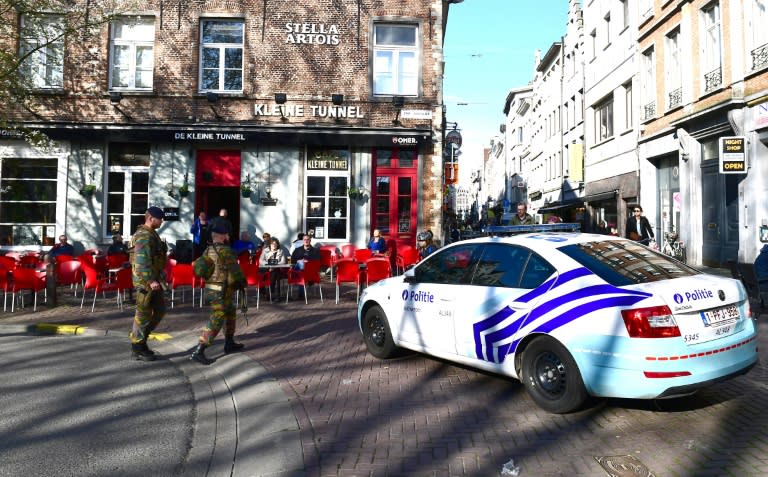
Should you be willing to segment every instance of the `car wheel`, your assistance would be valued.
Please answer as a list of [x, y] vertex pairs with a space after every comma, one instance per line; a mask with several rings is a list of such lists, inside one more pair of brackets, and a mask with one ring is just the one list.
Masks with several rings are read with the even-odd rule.
[[575, 361], [568, 351], [557, 341], [548, 337], [542, 337], [534, 340], [524, 351], [522, 366], [522, 381], [528, 393], [535, 403], [548, 412], [557, 413], [566, 413], [577, 409], [584, 404], [587, 398], [587, 394], [578, 368]]
[[366, 311], [363, 321], [363, 332], [364, 340], [368, 350], [373, 356], [383, 359], [394, 357], [398, 349], [394, 343], [387, 319], [383, 310], [378, 306], [374, 306]]

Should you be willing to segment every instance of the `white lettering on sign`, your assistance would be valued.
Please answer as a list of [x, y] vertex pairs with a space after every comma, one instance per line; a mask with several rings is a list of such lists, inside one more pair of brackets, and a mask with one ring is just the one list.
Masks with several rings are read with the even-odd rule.
[[[316, 105], [309, 105], [309, 114], [314, 117], [331, 118], [349, 118], [360, 119], [365, 117], [359, 106], [338, 106]], [[304, 117], [306, 110], [304, 105], [300, 105], [254, 104], [254, 116], [281, 116], [281, 106], [282, 108], [282, 116], [289, 117]]]
[[245, 141], [246, 139], [244, 133], [227, 133], [205, 132], [176, 132], [174, 135], [174, 140], [185, 140], [208, 141]]
[[295, 44], [337, 45], [340, 43], [339, 36], [339, 31], [337, 25], [327, 25], [320, 23], [285, 23], [286, 43]]

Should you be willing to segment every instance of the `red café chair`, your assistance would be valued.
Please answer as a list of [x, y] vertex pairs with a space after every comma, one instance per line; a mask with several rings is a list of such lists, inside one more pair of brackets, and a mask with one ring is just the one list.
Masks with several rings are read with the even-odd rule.
[[99, 293], [104, 293], [107, 291], [117, 291], [117, 283], [112, 283], [108, 282], [106, 277], [102, 276], [96, 268], [86, 260], [81, 261], [83, 273], [85, 277], [85, 281], [83, 285], [83, 295], [81, 299], [81, 310], [83, 306], [86, 292], [86, 290], [94, 289], [94, 293], [91, 312], [94, 312], [96, 298]]
[[354, 258], [360, 263], [365, 263], [368, 259], [372, 258], [373, 255], [370, 249], [366, 248], [359, 248], [354, 251]]
[[351, 244], [343, 244], [340, 249], [341, 253], [341, 257], [346, 258], [355, 258], [355, 251], [357, 248], [355, 245]]
[[35, 253], [28, 253], [22, 255], [19, 260], [17, 267], [24, 268], [33, 268], [31, 269], [37, 268], [39, 261], [39, 255]]
[[247, 251], [240, 252], [237, 257], [237, 263], [242, 266], [243, 264], [250, 263], [251, 261], [251, 255], [250, 251], [245, 250]]
[[70, 287], [74, 287], [74, 294], [75, 298], [79, 286], [82, 284], [83, 280], [82, 263], [76, 260], [61, 262], [57, 260], [55, 265], [56, 283], [57, 286], [64, 285], [69, 285]]
[[4, 256], [0, 256], [0, 266], [2, 266], [8, 270], [13, 270], [17, 268], [18, 262], [14, 257], [6, 255], [2, 255]]
[[[193, 271], [193, 266], [190, 264], [180, 264], [178, 263], [172, 267], [170, 276], [171, 298], [171, 308], [174, 308], [175, 298], [175, 291], [178, 287], [189, 287], [192, 291], [192, 304], [194, 307], [195, 295], [195, 277]], [[184, 289], [182, 288], [182, 303], [184, 300]]]
[[389, 259], [384, 257], [375, 257], [367, 260], [366, 263], [365, 273], [366, 281], [366, 286], [392, 276], [392, 272]]
[[361, 275], [360, 270], [360, 264], [355, 260], [351, 258], [343, 258], [336, 261], [336, 278], [335, 282], [336, 286], [336, 304], [339, 304], [340, 287], [342, 283], [354, 283], [356, 287], [356, 302], [359, 301], [360, 279]]
[[128, 254], [122, 253], [116, 253], [112, 254], [106, 255], [106, 262], [109, 269], [115, 269], [122, 268], [125, 264], [129, 262], [129, 258]]
[[256, 309], [259, 309], [260, 299], [260, 289], [265, 287], [269, 290], [270, 300], [272, 299], [271, 282], [271, 276], [269, 272], [265, 272], [263, 273], [259, 271], [259, 267], [257, 263], [252, 264], [248, 263], [240, 266], [246, 279], [247, 286], [244, 297], [243, 299], [247, 302], [248, 298], [247, 293], [247, 288], [256, 287], [257, 297]]
[[400, 273], [404, 272], [408, 267], [419, 262], [419, 256], [418, 249], [412, 246], [405, 246], [400, 248], [397, 255], [396, 262], [397, 272]]
[[7, 309], [7, 295], [11, 290], [10, 270], [0, 264], [0, 287], [2, 289], [4, 296], [4, 313]]
[[288, 302], [290, 295], [291, 285], [303, 286], [304, 292], [305, 304], [307, 304], [307, 285], [317, 284], [321, 299], [321, 303], [323, 303], [320, 267], [321, 269], [321, 264], [320, 260], [309, 260], [304, 263], [304, 270], [296, 270], [292, 268], [288, 268], [287, 281], [288, 289], [286, 295], [286, 303]]
[[[125, 292], [134, 288], [131, 268], [121, 268], [116, 274], [115, 281], [115, 285], [117, 292], [118, 307], [123, 311], [123, 304], [125, 301]], [[194, 303], [194, 295], [193, 297], [193, 305]]]
[[25, 290], [31, 290], [34, 295], [34, 302], [33, 311], [36, 311], [37, 295], [39, 291], [46, 291], [46, 279], [44, 275], [40, 276], [34, 268], [20, 268], [13, 271], [13, 276], [11, 292], [12, 292], [12, 313], [15, 309], [16, 293], [20, 294], [21, 304], [23, 308], [23, 295], [20, 293]]

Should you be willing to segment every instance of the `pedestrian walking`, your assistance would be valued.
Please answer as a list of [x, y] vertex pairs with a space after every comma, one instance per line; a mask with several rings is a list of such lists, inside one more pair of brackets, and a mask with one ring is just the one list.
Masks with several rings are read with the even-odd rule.
[[156, 358], [155, 353], [147, 347], [147, 340], [151, 333], [158, 325], [166, 313], [164, 290], [166, 286], [164, 274], [167, 246], [160, 238], [156, 231], [163, 224], [164, 212], [159, 207], [151, 206], [145, 213], [145, 223], [138, 226], [133, 237], [133, 252], [131, 261], [133, 285], [137, 290], [136, 309], [130, 339], [132, 346], [132, 355], [136, 360], [152, 361]]
[[[212, 364], [212, 360], [205, 356], [205, 350], [211, 345], [223, 326], [225, 337], [224, 350], [226, 354], [242, 350], [244, 345], [233, 340], [236, 329], [236, 308], [234, 302], [234, 296], [237, 291], [244, 288], [246, 283], [244, 275], [237, 261], [237, 257], [231, 247], [226, 245], [227, 227], [221, 223], [214, 223], [211, 228], [211, 237], [212, 241], [195, 264], [196, 274], [201, 275], [206, 279], [205, 290], [206, 298], [211, 304], [211, 312], [209, 321], [199, 338], [199, 343], [189, 359], [205, 365]], [[198, 264], [202, 261], [207, 264], [202, 267]], [[245, 297], [243, 293], [243, 306], [245, 306]]]

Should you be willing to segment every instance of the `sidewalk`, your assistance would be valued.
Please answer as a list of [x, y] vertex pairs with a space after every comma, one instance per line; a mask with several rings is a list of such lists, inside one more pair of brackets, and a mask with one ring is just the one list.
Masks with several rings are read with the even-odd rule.
[[[119, 311], [114, 300], [98, 298], [95, 312], [90, 314], [90, 305], [80, 310], [80, 299], [74, 299], [66, 289], [59, 289], [59, 307], [48, 309], [44, 304], [34, 313], [31, 306], [17, 313], [0, 315], [0, 338], [55, 334], [72, 335], [69, 339], [80, 340], [104, 337], [112, 343], [117, 367], [125, 366], [155, 369], [163, 359], [167, 359], [190, 386], [193, 400], [190, 404], [194, 418], [191, 442], [183, 443], [189, 447], [183, 475], [220, 476], [261, 476], [302, 477], [306, 475], [298, 420], [294, 414], [291, 401], [275, 378], [262, 366], [247, 354], [248, 342], [246, 352], [229, 355], [223, 354], [223, 336], [219, 337], [206, 354], [217, 361], [208, 367], [189, 361], [189, 354], [196, 344], [200, 328], [207, 322], [209, 308], [191, 308], [189, 292], [185, 303], [171, 308], [152, 338], [150, 346], [162, 355], [162, 359], [149, 364], [131, 360], [127, 335], [131, 326], [134, 310], [130, 305]], [[274, 305], [262, 303], [261, 311], [251, 310], [249, 324], [238, 318], [238, 340], [257, 335], [256, 316], [305, 306], [303, 301]], [[101, 365], [90, 360], [100, 360], [99, 355], [80, 353], [78, 345], [73, 345], [72, 355], [76, 353], [82, 367]], [[106, 399], [120, 384], [118, 379], [109, 388], [102, 390]], [[79, 473], [77, 469], [71, 469], [73, 474]], [[93, 416], [98, 420], [108, 417]], [[125, 365], [118, 364], [124, 358]]]

